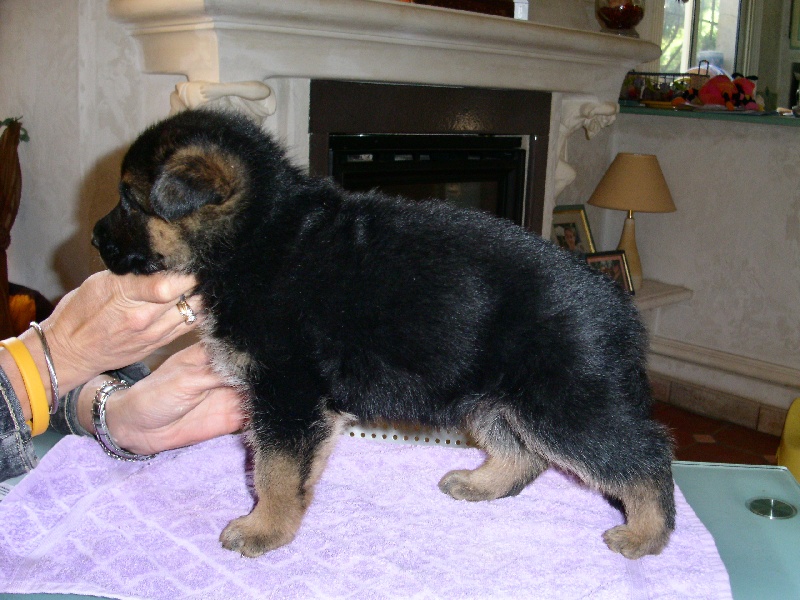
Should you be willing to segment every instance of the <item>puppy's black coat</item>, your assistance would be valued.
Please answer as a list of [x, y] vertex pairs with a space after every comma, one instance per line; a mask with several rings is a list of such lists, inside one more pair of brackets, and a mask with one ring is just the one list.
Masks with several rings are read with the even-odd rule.
[[166, 269], [195, 274], [208, 313], [203, 332], [218, 367], [245, 390], [252, 419], [250, 438], [255, 454], [258, 501], [251, 514], [232, 521], [220, 536], [224, 546], [252, 557], [289, 542], [297, 530], [341, 423], [348, 419], [402, 421], [465, 430], [488, 455], [485, 464], [474, 470], [446, 473], [439, 487], [456, 499], [483, 500], [516, 494], [552, 463], [568, 470], [623, 504], [627, 521], [604, 535], [608, 547], [632, 558], [661, 551], [675, 525], [670, 438], [650, 417], [650, 392], [645, 368], [646, 336], [630, 298], [612, 281], [559, 248], [505, 220], [435, 202], [411, 202], [376, 194], [348, 194], [328, 181], [311, 179], [289, 164], [280, 148], [250, 121], [229, 114], [200, 110], [185, 112], [151, 127], [134, 142], [123, 162], [119, 205], [96, 225], [93, 239], [109, 269], [117, 273], [149, 273]]

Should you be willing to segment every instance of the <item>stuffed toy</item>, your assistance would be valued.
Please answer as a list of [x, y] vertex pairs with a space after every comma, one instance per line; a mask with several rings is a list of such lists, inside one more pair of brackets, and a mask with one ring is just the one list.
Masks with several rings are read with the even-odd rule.
[[723, 106], [728, 110], [763, 110], [763, 106], [757, 102], [755, 95], [756, 76], [745, 77], [737, 73], [732, 78], [726, 75], [718, 75], [711, 78], [698, 90], [694, 88], [689, 88], [678, 97], [672, 100], [673, 106], [679, 106], [686, 103], [697, 106]]
[[13, 335], [19, 335], [29, 328], [31, 321], [41, 321], [47, 318], [54, 311], [54, 306], [39, 292], [17, 284], [9, 283], [9, 308]]

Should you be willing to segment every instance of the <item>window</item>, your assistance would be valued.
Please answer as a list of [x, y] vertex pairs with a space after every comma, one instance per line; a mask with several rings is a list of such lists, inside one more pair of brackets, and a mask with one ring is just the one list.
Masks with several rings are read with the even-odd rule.
[[730, 74], [736, 71], [737, 37], [739, 26], [740, 0], [664, 0], [664, 14], [662, 38], [662, 55], [660, 61], [660, 72], [685, 72], [690, 68], [698, 65], [701, 60], [707, 60], [709, 64], [720, 68]]

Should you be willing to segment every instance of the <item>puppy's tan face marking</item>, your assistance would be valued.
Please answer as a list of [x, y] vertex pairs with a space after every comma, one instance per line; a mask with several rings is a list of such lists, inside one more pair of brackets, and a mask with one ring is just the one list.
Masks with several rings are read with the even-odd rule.
[[144, 174], [133, 170], [127, 170], [121, 175], [120, 190], [125, 189], [136, 198], [138, 204], [150, 212], [151, 208], [149, 202], [150, 189], [152, 184]]
[[[208, 144], [196, 144], [175, 150], [164, 162], [157, 165], [158, 170], [149, 192], [149, 203], [154, 213], [166, 221], [173, 222], [196, 215], [206, 221], [212, 218], [226, 217], [238, 212], [235, 208], [249, 187], [247, 168], [241, 160], [218, 148]], [[199, 230], [199, 224], [185, 223], [190, 230]]]
[[[111, 229], [117, 232], [115, 242], [118, 248], [115, 255], [135, 255], [147, 258], [148, 272], [160, 269], [193, 272], [195, 263], [226, 239], [232, 237], [249, 183], [246, 166], [241, 160], [210, 144], [195, 144], [181, 148], [160, 148], [154, 152], [154, 163], [149, 166], [129, 165], [122, 174], [120, 185], [120, 203], [107, 220]], [[122, 231], [126, 231], [132, 244], [124, 244]]]
[[172, 176], [192, 183], [193, 188], [213, 190], [223, 202], [233, 198], [241, 193], [246, 183], [244, 179], [245, 168], [240, 159], [217, 148], [200, 145], [196, 145], [178, 149], [163, 166]]
[[183, 270], [190, 264], [192, 256], [191, 249], [182, 235], [179, 228], [158, 218], [150, 218], [147, 223], [147, 227], [151, 248], [153, 252], [163, 257], [164, 269]]

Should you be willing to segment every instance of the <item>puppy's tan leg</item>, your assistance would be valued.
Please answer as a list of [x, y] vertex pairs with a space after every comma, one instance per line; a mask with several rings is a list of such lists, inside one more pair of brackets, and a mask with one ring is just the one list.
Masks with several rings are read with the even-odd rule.
[[537, 456], [529, 453], [522, 453], [514, 456], [499, 457], [490, 454], [482, 465], [474, 470], [455, 470], [446, 474], [439, 483], [440, 490], [458, 500], [478, 501], [489, 500], [518, 494], [523, 488], [540, 474], [548, 466], [545, 460]]
[[346, 420], [344, 416], [328, 413], [318, 425], [319, 436], [307, 446], [310, 456], [304, 461], [288, 452], [266, 451], [256, 445], [254, 481], [258, 499], [256, 505], [250, 514], [231, 521], [220, 535], [220, 541], [226, 549], [237, 551], [246, 556], [255, 557], [291, 542], [299, 528], [305, 512], [312, 500], [314, 487], [319, 480]]
[[220, 541], [226, 549], [240, 552], [244, 556], [255, 557], [291, 542], [300, 526], [301, 521], [310, 501], [310, 495], [306, 493], [301, 477], [301, 466], [299, 460], [291, 455], [279, 452], [256, 450], [255, 457], [254, 485], [259, 499], [250, 514], [231, 521], [220, 534]]
[[447, 473], [439, 483], [439, 489], [458, 500], [481, 501], [516, 495], [548, 467], [548, 461], [534, 450], [532, 444], [523, 441], [530, 437], [511, 410], [503, 407], [494, 407], [487, 409], [477, 408], [464, 423], [477, 445], [487, 453], [487, 460], [476, 470], [457, 470]]
[[637, 559], [648, 554], [659, 554], [666, 545], [674, 525], [674, 517], [670, 516], [670, 505], [657, 485], [638, 483], [625, 486], [620, 490], [607, 492], [622, 500], [627, 520], [626, 524], [615, 527], [605, 532], [603, 538], [609, 548], [630, 559]]

